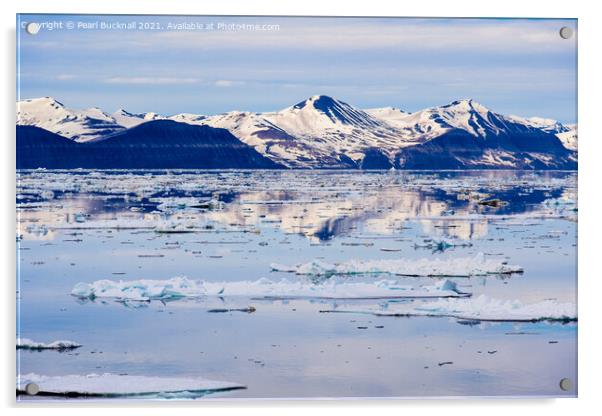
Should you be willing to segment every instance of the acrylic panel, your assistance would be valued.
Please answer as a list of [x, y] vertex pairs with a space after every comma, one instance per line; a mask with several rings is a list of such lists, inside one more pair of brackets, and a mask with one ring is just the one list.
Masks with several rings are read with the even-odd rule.
[[17, 285], [16, 384], [18, 401], [196, 400], [266, 398], [549, 397], [577, 396], [577, 19], [492, 19], [119, 15], [17, 15], [16, 192]]

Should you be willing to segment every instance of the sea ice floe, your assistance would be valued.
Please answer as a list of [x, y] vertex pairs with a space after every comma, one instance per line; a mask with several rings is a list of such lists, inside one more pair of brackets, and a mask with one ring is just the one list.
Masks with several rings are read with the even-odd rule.
[[26, 338], [17, 338], [16, 349], [42, 350], [65, 350], [78, 348], [82, 346], [81, 344], [72, 341], [66, 340], [59, 340], [49, 343], [36, 342], [30, 339]]
[[155, 377], [128, 375], [120, 375], [107, 373], [103, 374], [48, 376], [31, 373], [17, 377], [17, 392], [25, 395], [25, 387], [30, 383], [38, 384], [40, 396], [99, 397], [116, 398], [120, 397], [163, 398], [198, 398], [210, 393], [247, 388], [241, 384], [222, 381], [216, 381], [198, 378]]
[[320, 311], [322, 312], [353, 313], [371, 314], [378, 316], [407, 317], [417, 316], [432, 317], [450, 317], [464, 320], [498, 322], [539, 322], [543, 321], [568, 323], [577, 321], [577, 312], [575, 303], [563, 303], [553, 300], [546, 300], [534, 303], [525, 304], [517, 300], [502, 300], [489, 297], [485, 295], [480, 295], [469, 299], [439, 299], [401, 304], [397, 304], [394, 308], [355, 310], [344, 308]]
[[109, 298], [126, 301], [174, 300], [184, 298], [219, 297], [235, 297], [282, 299], [309, 298], [338, 299], [399, 298], [446, 297], [463, 297], [471, 295], [459, 290], [453, 281], [446, 279], [429, 286], [416, 286], [401, 285], [395, 280], [381, 280], [373, 282], [347, 282], [331, 280], [317, 284], [306, 281], [292, 281], [285, 279], [274, 281], [264, 278], [254, 281], [241, 281], [223, 282], [195, 281], [181, 276], [166, 280], [145, 280], [123, 281], [101, 280], [90, 283], [77, 283], [70, 294], [83, 299]]
[[307, 263], [290, 266], [273, 263], [270, 268], [274, 271], [295, 273], [299, 275], [321, 276], [344, 275], [377, 274], [388, 274], [404, 276], [435, 277], [461, 277], [480, 276], [492, 274], [503, 274], [522, 273], [523, 269], [519, 266], [506, 264], [498, 260], [485, 258], [483, 252], [473, 257], [456, 257], [445, 259], [432, 259], [428, 258], [416, 259], [370, 260], [365, 261], [355, 260], [332, 264], [316, 260]]

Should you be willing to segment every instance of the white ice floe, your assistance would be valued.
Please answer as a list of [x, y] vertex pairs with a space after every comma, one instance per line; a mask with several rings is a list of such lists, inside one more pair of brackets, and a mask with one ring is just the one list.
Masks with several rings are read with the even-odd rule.
[[271, 269], [275, 271], [295, 273], [301, 275], [323, 276], [334, 275], [379, 274], [387, 274], [407, 276], [442, 277], [458, 277], [481, 276], [491, 274], [503, 274], [520, 273], [524, 270], [518, 265], [510, 265], [495, 259], [488, 259], [480, 253], [473, 257], [457, 257], [445, 259], [432, 259], [428, 258], [416, 259], [370, 260], [365, 261], [355, 260], [332, 264], [316, 260], [307, 263], [290, 266], [277, 264], [271, 264]]
[[58, 340], [50, 343], [46, 343], [36, 342], [30, 339], [26, 338], [19, 338], [16, 345], [17, 349], [44, 350], [62, 350], [73, 349], [81, 347], [82, 345], [78, 343], [72, 341], [66, 340]]
[[25, 393], [25, 387], [30, 383], [35, 383], [39, 388], [39, 395], [45, 395], [93, 397], [130, 397], [161, 398], [196, 398], [212, 392], [226, 391], [246, 388], [241, 384], [229, 382], [208, 380], [200, 378], [150, 377], [146, 376], [120, 375], [107, 373], [102, 374], [52, 376], [40, 375], [31, 373], [17, 377], [17, 389], [21, 394]]
[[176, 277], [168, 280], [147, 280], [121, 281], [101, 280], [90, 283], [78, 283], [70, 293], [74, 296], [85, 299], [108, 298], [125, 301], [173, 300], [184, 298], [198, 298], [208, 296], [228, 297], [241, 296], [251, 298], [277, 298], [282, 299], [313, 298], [351, 299], [384, 298], [459, 297], [470, 295], [458, 290], [455, 283], [446, 279], [429, 286], [414, 286], [401, 285], [395, 280], [381, 280], [373, 282], [346, 282], [331, 280], [317, 284], [306, 281], [292, 281], [285, 279], [274, 281], [264, 278], [254, 281], [240, 281], [224, 282], [196, 281], [183, 277]]
[[489, 297], [485, 295], [467, 299], [436, 299], [417, 303], [397, 304], [394, 308], [358, 310], [344, 309], [327, 310], [323, 312], [360, 313], [381, 316], [400, 316], [407, 317], [416, 316], [439, 317], [450, 317], [465, 320], [500, 322], [538, 322], [542, 321], [559, 322], [570, 322], [577, 321], [577, 311], [575, 303], [563, 303], [553, 300], [546, 300], [539, 302], [526, 304], [516, 300], [502, 300]]

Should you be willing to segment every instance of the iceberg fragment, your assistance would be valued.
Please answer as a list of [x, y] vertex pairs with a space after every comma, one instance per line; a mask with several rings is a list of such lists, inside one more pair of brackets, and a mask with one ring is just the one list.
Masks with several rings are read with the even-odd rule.
[[574, 303], [563, 303], [553, 300], [546, 300], [534, 303], [525, 304], [517, 300], [502, 300], [489, 297], [484, 294], [470, 299], [440, 299], [430, 300], [419, 303], [399, 304], [393, 309], [376, 309], [356, 310], [341, 308], [330, 310], [322, 310], [323, 313], [353, 313], [370, 314], [378, 316], [405, 317], [452, 317], [464, 322], [470, 321], [486, 322], [543, 322], [541, 321], [568, 323], [577, 321], [577, 309]]
[[47, 376], [31, 373], [17, 377], [17, 394], [26, 394], [25, 387], [30, 383], [35, 383], [39, 388], [39, 396], [93, 397], [114, 398], [118, 397], [169, 398], [198, 398], [210, 393], [227, 391], [247, 388], [241, 384], [222, 381], [216, 381], [198, 378], [156, 377], [112, 374], [108, 373], [100, 374], [53, 376]]
[[506, 264], [501, 261], [493, 259], [486, 259], [482, 252], [473, 257], [457, 257], [445, 259], [432, 259], [428, 258], [416, 259], [372, 260], [363, 261], [355, 260], [332, 264], [316, 260], [303, 264], [291, 265], [271, 264], [272, 271], [295, 273], [299, 275], [322, 276], [372, 274], [387, 274], [403, 276], [430, 277], [459, 277], [482, 276], [492, 274], [505, 274], [522, 273], [523, 269], [519, 266]]
[[41, 350], [66, 350], [78, 348], [82, 346], [81, 344], [72, 341], [66, 340], [58, 340], [50, 343], [46, 343], [36, 342], [30, 339], [26, 338], [17, 338], [16, 349]]
[[202, 281], [196, 281], [190, 280], [184, 277], [177, 277], [167, 280], [145, 280], [125, 281], [99, 280], [92, 283], [77, 283], [72, 290], [71, 294], [80, 298], [111, 298], [134, 301], [167, 300], [188, 297], [199, 297], [210, 294]]
[[77, 283], [70, 294], [85, 299], [108, 298], [123, 301], [144, 301], [159, 300], [166, 301], [184, 298], [219, 297], [232, 297], [236, 296], [260, 299], [284, 299], [307, 298], [342, 299], [399, 298], [447, 297], [465, 297], [471, 294], [459, 291], [455, 283], [446, 279], [429, 286], [416, 286], [400, 285], [397, 280], [382, 280], [371, 282], [347, 282], [334, 279], [318, 284], [306, 281], [292, 281], [285, 279], [274, 281], [264, 278], [254, 281], [212, 282], [208, 281], [196, 281], [183, 277], [177, 277], [167, 280], [147, 280], [121, 281], [101, 280], [90, 283]]

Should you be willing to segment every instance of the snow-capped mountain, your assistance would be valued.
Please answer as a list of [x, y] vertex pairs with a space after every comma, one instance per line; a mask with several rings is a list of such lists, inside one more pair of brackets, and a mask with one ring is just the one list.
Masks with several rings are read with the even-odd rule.
[[[497, 114], [473, 100], [459, 100], [443, 106], [429, 108], [412, 114], [392, 107], [361, 110], [341, 101], [325, 96], [313, 96], [307, 100], [278, 112], [260, 114], [239, 112], [203, 118], [200, 123], [228, 129], [243, 141], [277, 162], [290, 167], [341, 167], [370, 166], [386, 168], [383, 158], [389, 159], [389, 166], [395, 166], [396, 156], [401, 149], [422, 144], [451, 132], [464, 132], [473, 137], [487, 140], [477, 145], [494, 148], [499, 142], [498, 138], [511, 136], [515, 138], [521, 136], [533, 138], [541, 132], [556, 134], [551, 131], [542, 128], [543, 123], [536, 125], [534, 120], [522, 120]], [[491, 159], [487, 166], [493, 166], [501, 159], [490, 152], [482, 158]], [[511, 163], [505, 159], [501, 166], [510, 167]], [[557, 123], [556, 130], [565, 129], [561, 124]], [[524, 165], [519, 160], [516, 165]]]
[[327, 96], [314, 96], [295, 105], [276, 112], [258, 113], [235, 111], [213, 116], [182, 114], [168, 117], [170, 120], [222, 128], [226, 128], [242, 141], [273, 160], [286, 166], [304, 168], [310, 167], [355, 168], [363, 159], [368, 149], [377, 149], [391, 159], [399, 148], [414, 143], [413, 138], [387, 123], [372, 116], [367, 112]]
[[49, 98], [28, 100], [18, 103], [19, 115], [18, 124], [33, 125], [79, 141], [85, 141], [114, 134], [126, 128], [133, 128], [149, 121], [168, 120], [194, 125], [205, 125], [229, 130], [239, 140], [280, 165], [293, 168], [348, 168], [377, 169], [439, 166], [430, 164], [429, 158], [447, 168], [570, 168], [576, 161], [577, 136], [575, 126], [566, 126], [554, 120], [535, 117], [527, 118], [501, 115], [470, 99], [455, 101], [449, 104], [409, 113], [393, 107], [376, 108], [363, 110], [331, 97], [316, 95], [280, 111], [261, 113], [236, 111], [210, 116], [187, 113], [165, 116], [154, 113], [131, 113], [122, 109], [110, 115], [96, 109], [80, 111], [66, 109], [63, 105]]
[[485, 137], [499, 134], [505, 130], [514, 128], [518, 125], [531, 126], [528, 122], [520, 122], [493, 112], [484, 106], [471, 99], [457, 100], [447, 105], [429, 108], [413, 113], [406, 113], [399, 110], [389, 109], [375, 109], [369, 110], [373, 115], [408, 132], [412, 135], [421, 138], [420, 142], [424, 142], [453, 130], [462, 130], [476, 137]]
[[[410, 169], [427, 169], [431, 166], [436, 166], [441, 169], [488, 169], [495, 168], [518, 169], [576, 169], [576, 156], [564, 146], [554, 131], [544, 130], [542, 120], [524, 120], [517, 117], [508, 117], [494, 112], [473, 100], [468, 99], [456, 101], [444, 106], [431, 108], [408, 115], [405, 121], [416, 134], [428, 138], [421, 143], [410, 148], [401, 149], [395, 157], [395, 167]], [[545, 127], [551, 127], [546, 122]]]
[[67, 108], [61, 103], [50, 97], [35, 98], [17, 102], [17, 124], [35, 126], [79, 142], [83, 142], [124, 130], [124, 125], [117, 123], [115, 119], [98, 108], [93, 108], [85, 110], [75, 110]]
[[206, 118], [199, 123], [226, 128], [243, 141], [277, 162], [290, 167], [344, 167], [353, 168], [362, 162], [368, 149], [376, 149], [391, 160], [399, 148], [417, 143], [416, 138], [384, 120], [376, 118], [370, 113], [328, 96], [316, 95], [285, 109], [275, 112], [261, 113], [233, 112]]

